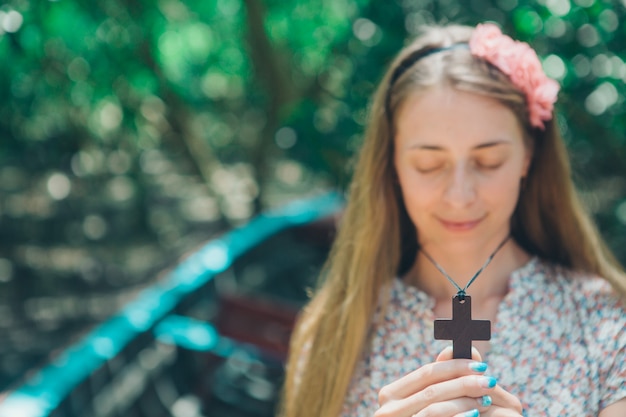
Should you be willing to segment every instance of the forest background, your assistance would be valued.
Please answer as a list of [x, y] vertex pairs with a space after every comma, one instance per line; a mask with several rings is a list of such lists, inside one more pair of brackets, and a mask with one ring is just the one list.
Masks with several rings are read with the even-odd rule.
[[474, 24], [486, 20], [498, 22], [506, 33], [531, 43], [541, 55], [546, 72], [562, 84], [556, 117], [570, 150], [577, 185], [602, 232], [623, 264], [626, 260], [626, 0], [388, 0], [45, 0], [10, 0], [0, 5], [0, 276], [0, 390], [15, 382], [26, 370], [44, 361], [49, 353], [75, 339], [81, 332], [112, 314], [181, 257], [215, 235], [243, 223], [262, 210], [327, 190], [344, 190], [350, 178], [351, 161], [361, 141], [370, 96], [391, 58], [424, 24], [452, 22]]

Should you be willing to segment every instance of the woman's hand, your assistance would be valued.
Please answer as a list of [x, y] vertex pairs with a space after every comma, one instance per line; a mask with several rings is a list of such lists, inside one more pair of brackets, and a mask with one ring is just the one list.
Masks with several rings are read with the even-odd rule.
[[477, 350], [473, 349], [472, 360], [460, 359], [452, 359], [452, 348], [448, 347], [441, 352], [434, 363], [427, 364], [379, 390], [379, 408], [374, 417], [410, 417], [459, 416], [519, 417], [522, 413], [521, 403], [517, 398], [497, 385], [495, 378], [484, 375], [486, 368]]

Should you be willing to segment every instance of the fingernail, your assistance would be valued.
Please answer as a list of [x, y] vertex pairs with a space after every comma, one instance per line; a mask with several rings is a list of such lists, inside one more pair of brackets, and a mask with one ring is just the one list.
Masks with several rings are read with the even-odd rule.
[[485, 395], [478, 399], [477, 400], [480, 405], [480, 406], [485, 407], [492, 405], [492, 399], [489, 395]]
[[463, 416], [466, 417], [479, 417], [480, 415], [480, 413], [478, 409], [474, 409], [464, 413]]
[[472, 371], [479, 372], [484, 372], [486, 371], [488, 366], [486, 363], [482, 362], [470, 362], [469, 367]]
[[480, 377], [480, 385], [483, 387], [487, 388], [491, 388], [495, 387], [497, 383], [497, 379], [493, 377], [489, 376], [482, 376], [484, 377]]

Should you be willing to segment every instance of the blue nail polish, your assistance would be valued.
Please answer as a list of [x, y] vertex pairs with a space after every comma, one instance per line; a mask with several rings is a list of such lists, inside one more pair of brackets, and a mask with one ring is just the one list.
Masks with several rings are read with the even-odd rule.
[[482, 377], [481, 378], [481, 385], [484, 387], [489, 388], [493, 388], [495, 387], [497, 383], [497, 379], [493, 377], [489, 376], [484, 376]]
[[463, 416], [466, 417], [479, 417], [480, 415], [480, 413], [478, 409], [474, 409], [464, 413]]
[[486, 363], [482, 362], [472, 362], [469, 364], [469, 368], [473, 371], [478, 372], [484, 372], [486, 371], [488, 366]]
[[487, 407], [491, 405], [492, 405], [492, 399], [489, 395], [485, 395], [479, 400], [481, 404], [482, 407]]

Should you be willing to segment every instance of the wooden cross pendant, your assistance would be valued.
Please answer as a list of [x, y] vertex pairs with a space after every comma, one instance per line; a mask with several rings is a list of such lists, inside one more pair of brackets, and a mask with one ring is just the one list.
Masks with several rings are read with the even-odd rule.
[[453, 359], [472, 359], [471, 350], [473, 340], [490, 340], [491, 334], [491, 322], [488, 320], [472, 320], [471, 315], [471, 296], [465, 295], [461, 301], [460, 295], [455, 295], [452, 300], [453, 308], [453, 316], [451, 320], [443, 319], [434, 320], [434, 337], [438, 340], [452, 340], [453, 346]]

